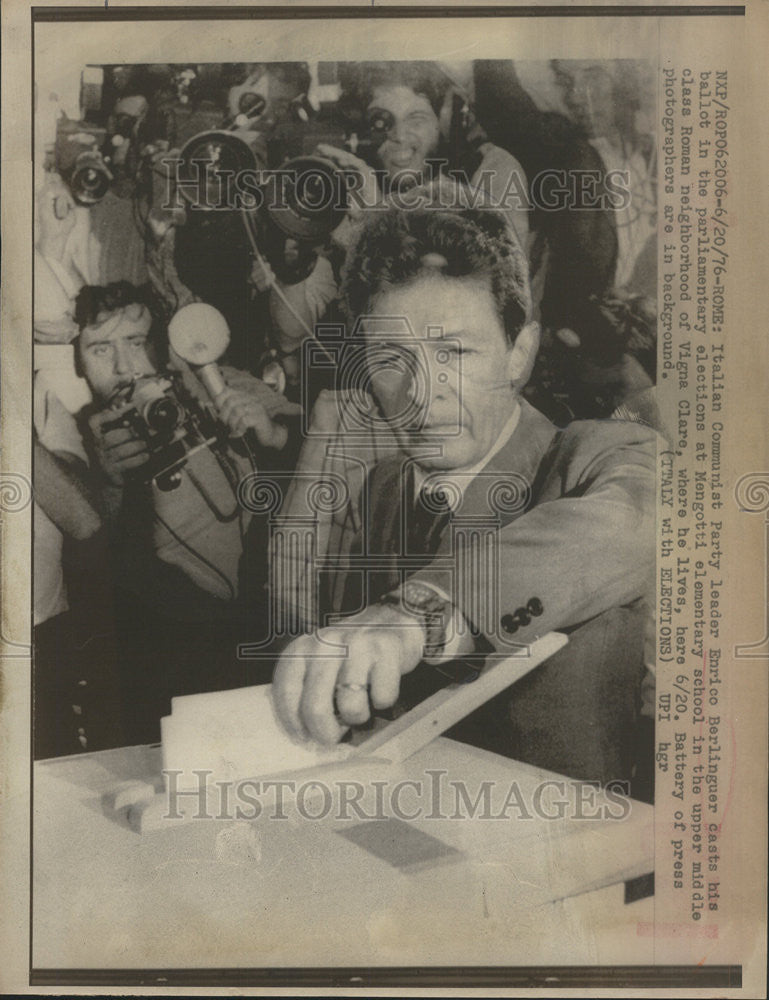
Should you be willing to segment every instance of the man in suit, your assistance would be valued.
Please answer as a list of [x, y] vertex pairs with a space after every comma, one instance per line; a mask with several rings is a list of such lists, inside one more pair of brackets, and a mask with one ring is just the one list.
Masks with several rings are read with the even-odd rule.
[[289, 731], [326, 742], [337, 742], [350, 726], [364, 724], [373, 710], [394, 706], [418, 664], [421, 675], [456, 671], [457, 657], [471, 670], [483, 657], [507, 654], [553, 629], [569, 632], [570, 645], [466, 721], [453, 735], [576, 778], [604, 781], [630, 776], [643, 666], [644, 601], [654, 570], [655, 433], [642, 425], [613, 420], [575, 422], [561, 431], [520, 398], [537, 351], [538, 329], [531, 321], [526, 261], [509, 225], [493, 211], [387, 211], [372, 218], [347, 260], [343, 291], [366, 357], [366, 376], [381, 413], [398, 442], [399, 453], [373, 468], [361, 504], [361, 534], [353, 550], [371, 559], [370, 572], [347, 574], [344, 603], [347, 619], [294, 640], [282, 653], [274, 677], [275, 708]]

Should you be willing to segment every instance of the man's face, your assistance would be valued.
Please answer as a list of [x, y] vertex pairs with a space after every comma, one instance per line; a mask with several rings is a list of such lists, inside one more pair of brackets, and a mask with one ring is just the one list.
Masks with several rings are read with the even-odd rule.
[[391, 177], [404, 170], [422, 171], [426, 160], [436, 152], [440, 139], [439, 120], [426, 97], [416, 93], [407, 86], [376, 88], [367, 111], [369, 116], [378, 111], [385, 111], [393, 118], [393, 125], [377, 152], [381, 164]]
[[96, 400], [105, 404], [116, 390], [129, 384], [138, 376], [154, 374], [157, 370], [148, 352], [148, 337], [151, 321], [149, 311], [140, 304], [133, 304], [112, 312], [99, 314], [95, 323], [82, 329], [79, 339], [79, 355], [82, 372]]
[[[429, 276], [388, 290], [375, 298], [365, 329], [370, 384], [384, 417], [390, 422], [402, 449], [426, 469], [449, 470], [468, 468], [483, 460], [494, 445], [516, 404], [516, 392], [512, 384], [516, 353], [507, 340], [487, 278], [451, 278]], [[407, 317], [413, 335], [393, 334], [392, 317]], [[424, 457], [425, 450], [439, 451], [437, 455]]]

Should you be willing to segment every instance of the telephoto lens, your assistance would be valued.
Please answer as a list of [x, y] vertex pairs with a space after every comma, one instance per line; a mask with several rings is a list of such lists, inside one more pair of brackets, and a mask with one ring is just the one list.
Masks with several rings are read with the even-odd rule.
[[301, 156], [288, 161], [277, 171], [271, 173], [267, 179], [265, 205], [270, 220], [287, 236], [316, 245], [323, 243], [347, 214], [347, 190], [345, 176], [332, 161], [316, 156]]

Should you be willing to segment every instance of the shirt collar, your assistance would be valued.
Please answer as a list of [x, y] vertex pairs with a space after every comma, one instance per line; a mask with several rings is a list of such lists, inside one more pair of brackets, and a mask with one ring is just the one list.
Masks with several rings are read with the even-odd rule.
[[421, 468], [418, 464], [414, 464], [414, 500], [418, 497], [421, 489], [426, 486], [429, 492], [440, 489], [446, 483], [450, 488], [445, 491], [449, 505], [454, 512], [460, 506], [464, 493], [472, 481], [509, 441], [516, 429], [520, 418], [521, 408], [520, 401], [516, 400], [514, 409], [489, 452], [477, 463], [471, 466], [446, 472], [429, 472]]

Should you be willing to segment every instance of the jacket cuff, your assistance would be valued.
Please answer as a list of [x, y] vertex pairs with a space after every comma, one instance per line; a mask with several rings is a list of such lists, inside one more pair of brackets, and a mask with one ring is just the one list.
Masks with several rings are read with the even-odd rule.
[[475, 645], [469, 626], [460, 611], [454, 607], [448, 594], [440, 586], [421, 580], [408, 580], [396, 590], [383, 596], [379, 603], [399, 606], [403, 612], [420, 618], [425, 629], [426, 639], [422, 660], [431, 665], [439, 664], [475, 652]]

